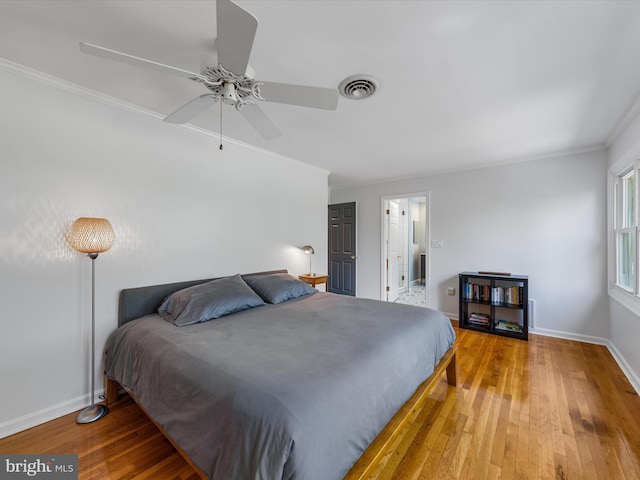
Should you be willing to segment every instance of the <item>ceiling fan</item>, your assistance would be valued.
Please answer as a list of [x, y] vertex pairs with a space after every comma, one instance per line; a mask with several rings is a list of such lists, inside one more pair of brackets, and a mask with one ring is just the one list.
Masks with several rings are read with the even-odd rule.
[[271, 140], [282, 134], [257, 104], [256, 100], [294, 105], [329, 110], [336, 110], [339, 94], [337, 89], [304, 86], [272, 82], [255, 81], [253, 70], [248, 64], [258, 23], [254, 16], [229, 0], [216, 0], [217, 22], [217, 37], [216, 41], [218, 66], [205, 66], [199, 74], [88, 43], [80, 42], [80, 50], [86, 53], [122, 62], [146, 67], [159, 72], [175, 75], [203, 84], [210, 91], [199, 96], [164, 118], [165, 122], [180, 124], [187, 122], [219, 101], [234, 106], [255, 130], [266, 140]]

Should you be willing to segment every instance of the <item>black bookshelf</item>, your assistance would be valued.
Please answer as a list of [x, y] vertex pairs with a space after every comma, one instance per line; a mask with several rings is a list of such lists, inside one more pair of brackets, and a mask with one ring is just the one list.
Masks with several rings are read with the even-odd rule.
[[459, 276], [459, 326], [462, 328], [515, 338], [528, 340], [528, 276], [496, 272], [461, 272]]

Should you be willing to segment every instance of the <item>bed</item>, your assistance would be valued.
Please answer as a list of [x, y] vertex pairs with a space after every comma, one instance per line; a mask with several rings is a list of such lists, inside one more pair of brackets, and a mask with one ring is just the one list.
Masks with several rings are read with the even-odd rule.
[[[287, 274], [284, 270], [122, 290], [119, 298], [119, 328], [108, 338], [105, 360], [107, 403], [114, 401], [121, 386], [127, 391], [204, 479], [250, 479], [331, 480], [363, 478], [373, 467], [380, 455], [446, 370], [449, 384], [456, 385], [455, 335], [448, 318], [434, 310], [319, 292]], [[257, 304], [228, 313], [229, 302], [215, 305], [216, 313], [183, 314], [199, 301], [200, 306], [211, 301], [188, 292], [198, 290], [211, 297], [207, 289], [225, 283], [250, 290], [259, 300], [242, 290], [242, 301]], [[220, 289], [212, 298], [218, 298], [228, 290]], [[214, 320], [200, 320], [213, 314]]]

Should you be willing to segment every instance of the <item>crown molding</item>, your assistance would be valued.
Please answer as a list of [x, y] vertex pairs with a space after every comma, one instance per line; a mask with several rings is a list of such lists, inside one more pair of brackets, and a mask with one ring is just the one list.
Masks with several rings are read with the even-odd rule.
[[378, 185], [383, 185], [398, 182], [413, 180], [418, 180], [448, 174], [459, 173], [493, 167], [503, 166], [534, 161], [584, 154], [602, 151], [606, 151], [607, 147], [603, 144], [586, 147], [577, 149], [555, 152], [533, 156], [489, 162], [448, 169], [433, 170], [433, 172], [414, 175], [410, 175], [358, 183], [330, 186], [331, 191], [336, 191]]
[[[162, 121], [165, 115], [101, 93], [80, 85], [5, 59], [0, 57], [0, 71], [21, 76], [45, 85], [79, 96], [128, 112], [153, 118]], [[248, 144], [228, 136], [224, 136], [224, 141], [256, 152], [270, 157], [274, 159], [295, 164], [328, 176], [330, 171], [283, 155]], [[191, 124], [183, 124], [176, 127], [187, 129], [197, 133], [218, 139], [222, 138], [219, 134]]]
[[612, 131], [606, 139], [605, 144], [607, 148], [611, 147], [615, 142], [632, 122], [640, 113], [640, 96], [638, 96], [635, 101], [616, 125]]

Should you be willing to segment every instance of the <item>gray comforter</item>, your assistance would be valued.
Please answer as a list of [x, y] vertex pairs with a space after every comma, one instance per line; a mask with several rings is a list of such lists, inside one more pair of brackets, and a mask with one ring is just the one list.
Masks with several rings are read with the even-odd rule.
[[149, 414], [209, 478], [220, 480], [262, 479], [333, 480], [341, 479], [394, 414], [428, 375], [456, 338], [450, 322], [444, 315], [432, 310], [318, 292], [277, 305], [266, 305], [208, 322], [178, 328], [153, 314], [127, 323], [113, 333], [107, 344], [106, 375], [130, 390]]

